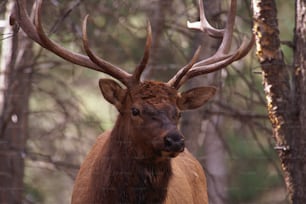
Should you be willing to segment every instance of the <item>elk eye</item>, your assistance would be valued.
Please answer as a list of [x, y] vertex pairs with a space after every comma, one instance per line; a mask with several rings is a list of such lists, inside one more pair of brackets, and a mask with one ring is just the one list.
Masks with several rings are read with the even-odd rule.
[[182, 115], [181, 116], [181, 112], [177, 112], [175, 115], [174, 119], [180, 119]]
[[172, 116], [174, 120], [177, 120], [181, 118], [181, 112], [177, 111], [174, 113], [173, 112], [173, 116]]
[[182, 117], [182, 113], [180, 112], [178, 112], [177, 115], [178, 118], [181, 118]]
[[131, 108], [131, 111], [133, 116], [137, 116], [140, 115], [140, 110], [136, 108]]

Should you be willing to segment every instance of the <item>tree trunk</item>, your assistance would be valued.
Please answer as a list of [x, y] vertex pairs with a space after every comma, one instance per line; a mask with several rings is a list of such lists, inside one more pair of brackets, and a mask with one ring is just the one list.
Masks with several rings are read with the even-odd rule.
[[289, 198], [292, 203], [304, 203], [306, 199], [306, 131], [304, 130], [306, 125], [306, 107], [305, 71], [306, 67], [305, 60], [306, 51], [305, 34], [305, 14], [305, 0], [297, 0], [296, 16], [295, 51], [295, 65], [289, 68], [285, 64], [280, 47], [280, 43], [277, 16], [276, 4], [274, 0], [253, 0], [254, 18], [254, 30], [256, 37], [256, 42], [257, 56], [262, 67], [264, 88], [267, 100], [267, 105], [269, 117], [273, 127], [273, 135], [276, 145], [276, 149], [280, 158], [286, 184], [289, 194]]
[[[181, 127], [182, 131], [187, 138], [186, 144], [188, 148], [195, 156], [204, 158], [201, 162], [204, 166], [207, 178], [208, 194], [210, 204], [223, 204], [227, 203], [227, 196], [228, 178], [226, 162], [225, 160], [226, 152], [221, 136], [217, 131], [218, 126], [222, 125], [223, 118], [217, 115], [207, 118], [205, 111], [207, 108], [216, 110], [218, 108], [209, 104], [198, 110], [184, 113], [182, 120]], [[205, 35], [200, 31], [194, 41], [194, 51], [198, 45], [202, 45], [202, 53], [199, 55], [206, 58], [216, 52], [216, 48], [219, 46], [219, 42], [206, 35]], [[220, 86], [220, 72], [215, 73], [207, 76], [198, 77], [190, 81], [187, 86], [190, 88], [195, 87], [211, 85], [216, 86]], [[220, 20], [216, 16], [221, 10], [221, 0], [217, 0], [215, 1], [204, 1], [205, 12], [207, 17], [213, 25], [220, 24]], [[221, 92], [218, 92], [214, 99], [219, 100]]]
[[300, 130], [297, 134], [288, 136], [289, 143], [293, 147], [292, 155], [292, 159], [288, 165], [291, 171], [293, 184], [292, 185], [293, 190], [292, 195], [292, 199], [293, 203], [302, 203], [306, 201], [306, 0], [296, 0], [296, 12], [295, 45], [294, 65], [296, 76], [296, 89], [297, 97], [296, 102], [299, 109], [298, 114], [299, 118], [293, 118], [298, 120]]
[[[32, 59], [31, 47], [32, 43], [28, 40], [24, 39], [18, 40], [18, 34], [9, 24], [9, 17], [14, 1], [12, 0], [7, 2], [7, 7], [6, 16], [7, 24], [3, 34], [13, 34], [11, 38], [5, 39], [2, 43], [1, 70], [1, 98], [0, 137], [0, 203], [11, 204], [18, 204], [22, 203], [23, 197], [23, 181], [24, 169], [25, 143], [27, 136], [28, 110], [28, 105], [30, 92], [32, 68], [27, 66], [26, 63], [29, 63], [28, 59]], [[19, 63], [18, 59], [23, 59]]]
[[167, 13], [171, 7], [173, 0], [156, 0], [158, 1], [153, 1], [153, 3], [152, 4], [148, 4], [148, 15], [151, 23], [152, 29], [152, 39], [153, 39], [151, 47], [150, 55], [149, 59], [150, 59], [148, 64], [142, 75], [142, 78], [145, 79], [153, 78], [158, 72], [158, 69], [156, 68], [158, 65], [162, 55], [161, 47], [162, 40], [162, 36], [166, 27], [165, 28], [166, 22], [166, 17]]

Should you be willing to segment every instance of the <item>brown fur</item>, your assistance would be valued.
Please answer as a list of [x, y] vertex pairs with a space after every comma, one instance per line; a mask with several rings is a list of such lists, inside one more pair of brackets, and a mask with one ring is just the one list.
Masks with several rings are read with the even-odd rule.
[[[146, 82], [139, 85], [130, 90], [126, 90], [122, 89], [112, 82], [106, 80], [100, 83], [107, 83], [102, 91], [105, 98], [116, 106], [120, 114], [112, 131], [105, 133], [98, 138], [94, 146], [85, 159], [78, 174], [73, 191], [72, 200], [72, 204], [82, 204], [137, 203], [196, 203], [203, 204], [208, 203], [206, 188], [206, 179], [201, 166], [195, 158], [185, 149], [182, 153], [169, 151], [165, 150], [164, 137], [170, 132], [182, 137], [177, 128], [178, 119], [177, 106], [180, 96], [175, 89], [169, 87], [162, 83], [154, 82]], [[133, 116], [131, 113], [131, 108], [137, 108], [141, 112], [139, 116]], [[184, 106], [185, 101], [192, 100], [183, 98], [181, 104]]]
[[[197, 160], [186, 150], [171, 160], [172, 174], [169, 184], [167, 186], [163, 186], [167, 191], [164, 203], [171, 204], [208, 204], [208, 201], [205, 176], [201, 166]], [[96, 143], [86, 158], [80, 170], [74, 187], [72, 199], [72, 204], [99, 203], [120, 203], [115, 200], [121, 195], [113, 195], [108, 197], [108, 199], [104, 200], [95, 199], [95, 197], [99, 192], [98, 187], [103, 185], [103, 180], [109, 178], [112, 172], [105, 173], [97, 167], [101, 165], [100, 156], [105, 147], [105, 143], [109, 137], [109, 132], [102, 134], [97, 140]], [[129, 202], [133, 204], [138, 202]], [[131, 173], [129, 169], [127, 173]], [[118, 161], [122, 163], [122, 160]], [[148, 201], [143, 203], [149, 203]]]

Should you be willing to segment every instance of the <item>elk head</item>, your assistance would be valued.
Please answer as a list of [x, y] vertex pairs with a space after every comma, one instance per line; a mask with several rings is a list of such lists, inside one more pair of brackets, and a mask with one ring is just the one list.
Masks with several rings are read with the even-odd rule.
[[133, 146], [142, 146], [142, 155], [155, 155], [171, 157], [175, 156], [184, 149], [184, 138], [177, 128], [180, 112], [185, 110], [198, 108], [214, 95], [216, 89], [212, 87], [203, 87], [195, 88], [185, 92], [180, 93], [178, 90], [186, 81], [196, 76], [207, 74], [221, 69], [245, 56], [253, 45], [254, 38], [248, 41], [245, 38], [239, 48], [230, 52], [236, 9], [236, 0], [231, 0], [231, 4], [225, 29], [215, 29], [206, 21], [202, 0], [199, 1], [200, 7], [200, 22], [188, 23], [188, 27], [203, 31], [214, 37], [222, 38], [222, 42], [216, 53], [212, 56], [196, 63], [200, 49], [197, 50], [189, 63], [178, 71], [176, 75], [167, 82], [141, 81], [141, 74], [145, 68], [149, 58], [151, 42], [151, 28], [149, 22], [147, 29], [147, 37], [145, 49], [143, 57], [140, 63], [136, 68], [133, 74], [128, 73], [122, 69], [98, 57], [90, 48], [86, 32], [86, 28], [88, 16], [86, 16], [83, 22], [83, 41], [84, 49], [87, 55], [82, 55], [68, 50], [49, 39], [43, 30], [40, 17], [42, 0], [37, 0], [34, 17], [34, 23], [30, 19], [25, 8], [24, 0], [17, 0], [17, 11], [13, 15], [25, 33], [32, 39], [45, 48], [68, 61], [94, 70], [106, 73], [121, 82], [126, 87], [123, 87], [115, 81], [111, 79], [101, 79], [99, 82], [100, 89], [105, 99], [116, 107], [120, 114], [119, 119], [123, 125], [129, 128], [130, 140]]
[[116, 81], [109, 79], [101, 79], [99, 82], [100, 88], [105, 99], [116, 107], [120, 114], [118, 123], [123, 124], [126, 130], [129, 134], [118, 140], [128, 140], [133, 148], [138, 150], [134, 156], [142, 159], [144, 158], [152, 160], [173, 157], [184, 150], [184, 138], [177, 127], [179, 119], [181, 115], [181, 111], [198, 108], [214, 95], [215, 91], [215, 87], [205, 87], [195, 88], [185, 92], [180, 93], [174, 88], [165, 83], [150, 81], [141, 82], [131, 88], [123, 89]]

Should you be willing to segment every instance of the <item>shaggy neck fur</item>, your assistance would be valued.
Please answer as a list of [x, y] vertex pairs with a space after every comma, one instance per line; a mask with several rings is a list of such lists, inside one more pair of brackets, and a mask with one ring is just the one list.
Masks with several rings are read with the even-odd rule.
[[[104, 150], [105, 151], [104, 158], [100, 161], [95, 173], [99, 175], [99, 172], [105, 172], [105, 175], [96, 176], [93, 182], [95, 187], [94, 191], [93, 200], [94, 203], [135, 203], [139, 204], [144, 203], [163, 203], [167, 193], [167, 187], [172, 173], [171, 168], [170, 159], [159, 161], [152, 156], [148, 157], [149, 153], [144, 151], [140, 152], [135, 152], [135, 145], [133, 148], [131, 141], [132, 134], [127, 121], [122, 117], [125, 117], [120, 115], [108, 141], [109, 145], [105, 145], [109, 148]], [[131, 133], [131, 135], [126, 135], [126, 133]], [[104, 176], [108, 175], [107, 178]]]

